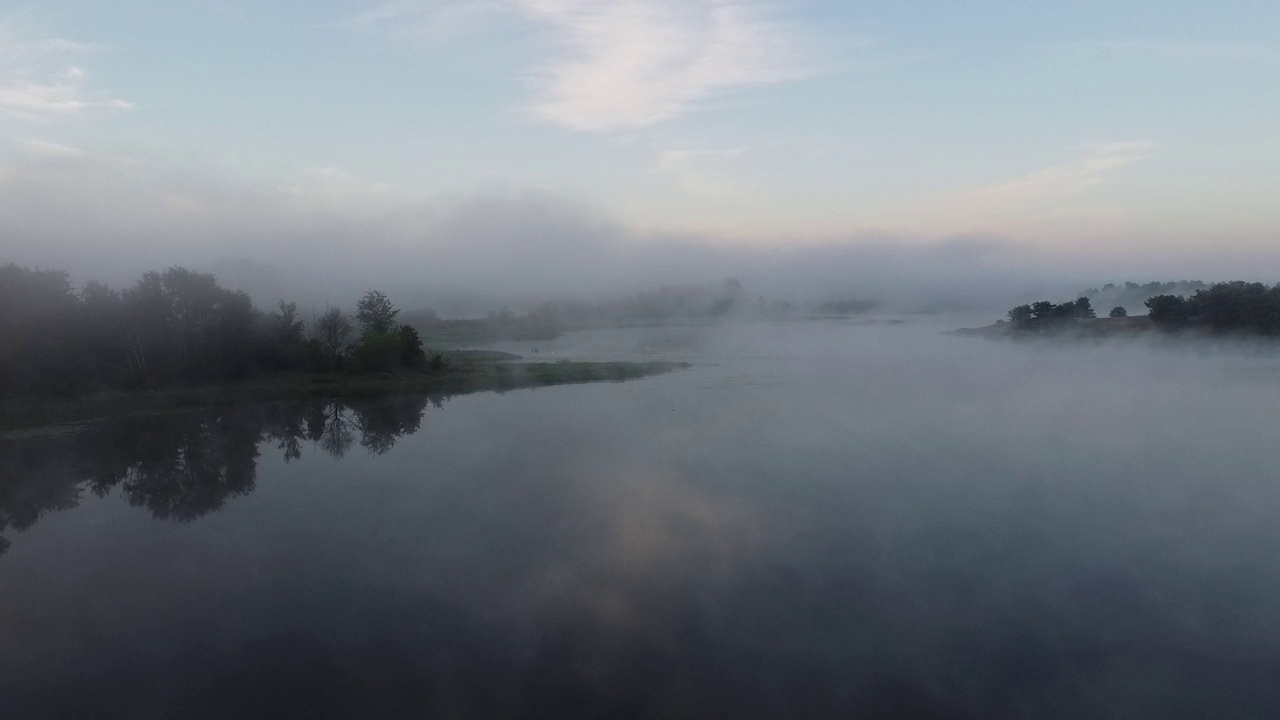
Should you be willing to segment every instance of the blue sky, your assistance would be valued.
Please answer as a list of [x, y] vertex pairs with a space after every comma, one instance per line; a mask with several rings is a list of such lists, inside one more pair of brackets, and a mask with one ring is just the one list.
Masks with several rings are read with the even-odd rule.
[[677, 234], [717, 243], [769, 245], [893, 238], [915, 243], [978, 235], [1068, 258], [1090, 253], [1182, 253], [1189, 263], [1209, 249], [1262, 258], [1280, 236], [1280, 3], [1159, 0], [913, 2], [525, 0], [239, 2], [235, 0], [94, 3], [46, 0], [0, 11], [0, 191], [14, 197], [62, 189], [83, 205], [110, 206], [94, 219], [134, 230], [230, 197], [249, 198], [260, 213], [315, 213], [352, 220], [487, 193], [546, 193], [608, 218], [636, 238]]

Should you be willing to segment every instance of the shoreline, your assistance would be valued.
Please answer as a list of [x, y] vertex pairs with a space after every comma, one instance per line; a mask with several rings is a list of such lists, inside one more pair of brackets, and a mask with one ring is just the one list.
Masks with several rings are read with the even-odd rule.
[[13, 398], [0, 401], [0, 437], [16, 432], [53, 426], [93, 422], [124, 415], [169, 412], [278, 401], [330, 399], [373, 399], [408, 395], [451, 396], [482, 392], [601, 382], [621, 382], [692, 367], [686, 362], [599, 362], [562, 360], [553, 362], [494, 361], [491, 356], [483, 362], [469, 361], [456, 363], [440, 373], [403, 372], [382, 374], [346, 375], [340, 373], [284, 375], [242, 382], [149, 391], [103, 391], [73, 398]]
[[1020, 328], [1014, 322], [1002, 321], [976, 328], [961, 328], [949, 331], [945, 334], [969, 337], [978, 337], [992, 339], [1005, 339], [1059, 337], [1089, 339], [1123, 337], [1139, 337], [1155, 333], [1158, 329], [1148, 315], [1111, 318], [1089, 318], [1073, 320], [1063, 324], [1047, 324], [1040, 327]]

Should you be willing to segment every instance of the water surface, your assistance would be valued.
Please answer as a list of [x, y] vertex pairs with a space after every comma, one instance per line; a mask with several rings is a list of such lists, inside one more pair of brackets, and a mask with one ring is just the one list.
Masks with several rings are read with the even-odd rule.
[[[691, 360], [694, 369], [635, 381], [378, 403], [282, 405], [120, 419], [79, 431], [3, 441], [0, 451], [0, 704], [5, 718], [686, 717], [1190, 718], [1280, 716], [1280, 488], [1280, 359], [1233, 348], [1175, 353], [1139, 345], [1009, 345], [937, 335], [963, 321], [913, 318], [901, 325], [826, 322], [586, 332], [536, 346], [540, 357]], [[529, 343], [502, 349], [535, 355]]]

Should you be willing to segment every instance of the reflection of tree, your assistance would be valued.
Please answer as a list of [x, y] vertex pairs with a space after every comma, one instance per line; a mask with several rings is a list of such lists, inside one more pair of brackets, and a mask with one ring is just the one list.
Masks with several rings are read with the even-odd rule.
[[[255, 487], [258, 452], [263, 443], [273, 443], [286, 462], [301, 458], [306, 441], [336, 458], [342, 458], [357, 440], [372, 454], [387, 453], [399, 438], [417, 431], [428, 401], [440, 407], [439, 398], [417, 397], [349, 404], [326, 400], [303, 405], [278, 404], [214, 412], [126, 417], [84, 431], [0, 441], [0, 533], [9, 528], [24, 530], [48, 512], [76, 507], [83, 487], [103, 497], [116, 488], [132, 506], [148, 508], [155, 517], [189, 522], [223, 507], [229, 498], [250, 493]], [[9, 540], [0, 536], [0, 555], [9, 547]]]
[[319, 446], [335, 458], [342, 458], [349, 449], [354, 440], [354, 427], [355, 422], [349, 415], [346, 407], [339, 403], [333, 403], [325, 408], [323, 415], [325, 423], [320, 433]]
[[[20, 531], [32, 525], [41, 517], [49, 512], [76, 507], [80, 496], [79, 477], [75, 474], [66, 454], [59, 451], [58, 442], [49, 438], [37, 438], [21, 443], [0, 443], [0, 533], [11, 527]], [[0, 536], [0, 555], [7, 550], [10, 541]]]
[[269, 437], [279, 441], [279, 448], [286, 450], [286, 461], [300, 456], [300, 439], [308, 439], [334, 457], [341, 458], [349, 451], [359, 434], [359, 444], [373, 454], [384, 454], [391, 449], [399, 438], [418, 431], [427, 403], [433, 403], [437, 408], [442, 407], [440, 399], [421, 396], [347, 404], [342, 402], [317, 403], [290, 417], [289, 424], [276, 423], [269, 432]]
[[269, 410], [263, 429], [264, 439], [277, 442], [276, 449], [283, 451], [283, 456], [286, 463], [300, 458], [302, 442], [307, 436], [305, 426], [306, 416], [304, 412], [273, 407]]
[[392, 448], [399, 437], [412, 434], [419, 429], [422, 416], [428, 401], [426, 397], [402, 397], [390, 401], [367, 404], [356, 409], [358, 419], [357, 424], [361, 434], [360, 444], [373, 454], [384, 454]]
[[260, 429], [233, 417], [219, 416], [177, 425], [171, 435], [150, 448], [151, 452], [132, 467], [120, 487], [125, 498], [134, 506], [146, 506], [157, 518], [189, 521], [221, 508], [228, 497], [246, 494], [254, 489], [259, 443], [262, 433]]

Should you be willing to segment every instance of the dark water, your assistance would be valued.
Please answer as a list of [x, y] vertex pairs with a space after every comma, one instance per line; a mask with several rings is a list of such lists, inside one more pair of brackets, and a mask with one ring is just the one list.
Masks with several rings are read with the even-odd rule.
[[1280, 360], [1235, 349], [1171, 353], [1137, 346], [1018, 347], [944, 337], [917, 321], [900, 326], [806, 325], [596, 333], [538, 347], [544, 356], [677, 358], [716, 364], [640, 381], [386, 403], [287, 405], [120, 420], [78, 432], [0, 441], [0, 718], [652, 717], [1280, 718]]

